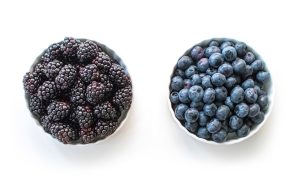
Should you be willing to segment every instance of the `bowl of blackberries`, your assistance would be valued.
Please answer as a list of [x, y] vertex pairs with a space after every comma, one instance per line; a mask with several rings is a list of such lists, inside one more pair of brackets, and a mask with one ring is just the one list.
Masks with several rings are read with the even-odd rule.
[[63, 41], [52, 44], [37, 57], [30, 69], [23, 77], [23, 84], [25, 92], [25, 97], [28, 108], [34, 118], [44, 131], [59, 141], [65, 144], [87, 144], [102, 140], [108, 137], [117, 131], [123, 124], [132, 103], [132, 84], [130, 76], [126, 67], [118, 55], [112, 50], [105, 45], [92, 40], [67, 37]]
[[253, 49], [243, 42], [227, 38], [212, 38], [195, 45], [184, 53], [178, 60], [174, 68], [170, 79], [169, 90], [169, 102], [171, 111], [174, 118], [181, 128], [188, 134], [197, 140], [212, 144], [231, 144], [240, 142], [254, 135], [262, 126], [269, 115], [271, 110], [273, 93], [271, 75], [265, 63], [257, 53]]

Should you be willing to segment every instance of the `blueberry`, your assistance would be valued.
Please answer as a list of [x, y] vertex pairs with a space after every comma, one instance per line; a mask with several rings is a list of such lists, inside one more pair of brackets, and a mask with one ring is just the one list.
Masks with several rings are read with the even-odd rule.
[[244, 81], [241, 86], [243, 86], [241, 87], [245, 90], [248, 88], [254, 88], [254, 80], [252, 79], [248, 79]]
[[252, 117], [251, 118], [252, 122], [257, 125], [257, 124], [261, 124], [259, 123], [263, 122], [264, 118], [264, 113], [263, 112], [259, 112], [256, 116]]
[[212, 135], [212, 140], [218, 143], [222, 143], [222, 142], [226, 141], [227, 137], [227, 132], [225, 130], [221, 129], [221, 130], [213, 134]]
[[257, 102], [260, 106], [261, 109], [265, 110], [268, 105], [269, 102], [268, 97], [267, 95], [262, 95], [258, 97]]
[[250, 64], [254, 62], [256, 58], [255, 59], [255, 55], [251, 52], [249, 50], [249, 53], [248, 51], [244, 57], [245, 62], [248, 64]]
[[228, 96], [225, 101], [225, 105], [226, 105], [232, 110], [234, 107], [234, 103], [232, 102], [230, 97]]
[[178, 92], [172, 92], [170, 95], [170, 99], [171, 103], [176, 104], [180, 103], [179, 102], [179, 97]]
[[190, 108], [186, 110], [185, 115], [185, 120], [190, 123], [193, 123], [197, 121], [199, 117], [199, 113], [198, 110], [197, 110], [194, 108]]
[[207, 75], [203, 77], [202, 80], [202, 87], [205, 88], [212, 88], [213, 87], [211, 83], [211, 76]]
[[206, 126], [207, 122], [209, 121], [209, 117], [205, 115], [206, 114], [202, 111], [200, 111], [199, 114], [199, 125], [202, 126]]
[[247, 45], [245, 43], [241, 42], [237, 42], [235, 45], [235, 48], [239, 57], [242, 57], [246, 55], [246, 53]]
[[203, 97], [203, 101], [205, 104], [209, 104], [213, 103], [213, 102], [215, 99], [215, 90], [211, 88], [206, 88], [208, 89], [205, 89]]
[[206, 72], [209, 67], [209, 62], [207, 58], [201, 58], [197, 63], [197, 67], [200, 72]]
[[255, 60], [252, 64], [251, 62], [251, 66], [252, 68], [254, 73], [255, 73], [264, 69], [264, 65], [265, 65], [263, 61], [258, 59], [259, 60]]
[[240, 118], [234, 115], [232, 116], [231, 116], [229, 121], [229, 125], [232, 129], [236, 130], [242, 127], [243, 123], [243, 119]]
[[186, 111], [188, 108], [188, 106], [184, 104], [180, 104], [176, 106], [175, 110], [175, 114], [176, 118], [180, 120], [184, 120], [185, 118], [184, 116]]
[[230, 88], [234, 87], [237, 83], [237, 79], [234, 77], [230, 77], [228, 78], [227, 78], [225, 83], [225, 87]]
[[190, 132], [195, 133], [197, 131], [198, 127], [199, 126], [197, 122], [191, 122], [193, 123], [189, 122], [185, 122], [184, 127]]
[[269, 81], [270, 79], [270, 73], [269, 72], [261, 71], [257, 73], [256, 78], [259, 82], [264, 83]]
[[222, 43], [220, 47], [222, 49], [223, 49], [228, 46], [234, 46], [234, 44], [233, 43], [229, 41], [226, 41]]
[[184, 79], [183, 84], [184, 84], [184, 88], [189, 89], [192, 85], [192, 80], [190, 79]]
[[196, 66], [192, 65], [185, 70], [185, 75], [188, 79], [189, 78], [193, 75], [197, 73], [197, 69]]
[[207, 69], [206, 74], [211, 76], [216, 73], [217, 73], [217, 69], [213, 68], [211, 68], [211, 67]]
[[231, 46], [229, 46], [225, 47], [222, 51], [222, 54], [225, 60], [230, 62], [235, 60], [237, 56], [237, 53], [235, 48]]
[[193, 47], [193, 49], [191, 51], [191, 55], [192, 59], [194, 59], [196, 61], [200, 60], [203, 56], [204, 54], [204, 49], [201, 47], [197, 45], [198, 46]]
[[209, 58], [209, 64], [211, 67], [218, 68], [224, 61], [223, 57], [221, 53], [213, 53]]
[[209, 47], [214, 46], [218, 47], [219, 46], [219, 42], [215, 40], [213, 40], [209, 43]]
[[244, 73], [242, 74], [243, 78], [246, 78], [252, 75], [253, 74], [253, 70], [251, 66], [250, 65], [246, 65], [246, 68]]
[[195, 108], [200, 111], [201, 110], [203, 109], [204, 103], [200, 101], [201, 102], [194, 102], [194, 101], [190, 103], [190, 107], [193, 108]]
[[237, 116], [241, 118], [243, 118], [247, 116], [249, 112], [249, 106], [245, 103], [241, 103], [237, 105], [236, 106], [234, 111]]
[[185, 103], [190, 103], [190, 100], [188, 95], [189, 89], [183, 88], [185, 89], [180, 90], [179, 95], [178, 93], [179, 97], [180, 102]]
[[230, 108], [229, 107], [225, 105], [220, 105], [222, 106], [218, 107], [216, 114], [216, 118], [220, 120], [220, 121], [224, 121], [228, 116], [230, 111]]
[[255, 89], [253, 88], [247, 88], [244, 93], [245, 100], [249, 103], [255, 103], [257, 101], [258, 97], [258, 95]]
[[180, 76], [176, 76], [172, 78], [171, 83], [171, 89], [177, 91], [181, 90], [182, 89], [184, 85], [183, 80]]
[[212, 117], [216, 114], [217, 108], [217, 106], [213, 103], [211, 104], [205, 104], [203, 108], [204, 114], [210, 117]]
[[248, 125], [244, 124], [241, 128], [236, 131], [237, 135], [239, 138], [247, 136], [250, 132], [250, 127]]
[[205, 127], [200, 127], [197, 132], [197, 136], [200, 138], [207, 139], [209, 139], [211, 135]]
[[180, 69], [176, 69], [174, 73], [174, 76], [180, 76], [181, 78], [185, 78], [185, 75], [184, 71]]
[[208, 131], [208, 132], [213, 133], [214, 133], [218, 132], [221, 128], [221, 123], [220, 121], [216, 119], [212, 119], [207, 125], [206, 127]]
[[226, 80], [226, 78], [223, 74], [219, 73], [216, 73], [212, 75], [211, 78], [211, 83], [216, 86], [223, 86], [221, 85], [225, 84]]
[[193, 85], [195, 86], [192, 86], [189, 90], [188, 94], [191, 101], [198, 102], [202, 100], [204, 93], [203, 89], [202, 87], [198, 85]]
[[220, 53], [221, 51], [219, 47], [215, 46], [209, 46], [211, 47], [207, 47], [205, 50], [205, 57], [209, 58], [212, 54], [216, 53]]
[[238, 103], [242, 102], [244, 99], [244, 91], [240, 86], [236, 86], [232, 89], [231, 93], [230, 98], [232, 102], [237, 104]]
[[193, 64], [193, 60], [189, 57], [187, 56], [182, 56], [178, 61], [177, 63], [177, 67], [180, 69], [185, 70]]
[[226, 76], [227, 77], [231, 76], [233, 73], [233, 69], [232, 65], [228, 64], [229, 63], [225, 63], [223, 64], [218, 68], [218, 72]]
[[259, 105], [255, 103], [255, 104], [250, 105], [249, 108], [249, 112], [248, 116], [251, 117], [253, 117], [257, 115], [260, 111], [260, 106]]
[[194, 76], [193, 74], [191, 78], [192, 84], [193, 85], [201, 85], [202, 79], [200, 75], [198, 74], [194, 74]]
[[223, 86], [221, 87], [219, 87], [215, 88], [216, 95], [215, 99], [217, 100], [215, 101], [225, 101], [227, 97], [228, 91], [227, 93], [227, 89]]
[[244, 74], [246, 71], [246, 62], [242, 59], [237, 58], [232, 64], [234, 72], [238, 74]]

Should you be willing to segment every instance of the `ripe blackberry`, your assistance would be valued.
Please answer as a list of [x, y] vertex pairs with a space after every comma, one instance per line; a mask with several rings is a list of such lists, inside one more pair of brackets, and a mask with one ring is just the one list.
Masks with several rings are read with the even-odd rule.
[[70, 111], [70, 105], [64, 102], [55, 101], [51, 103], [50, 103], [48, 107], [47, 106], [47, 111], [49, 119], [53, 121], [57, 121], [62, 120], [68, 116]]
[[62, 54], [61, 47], [60, 43], [55, 43], [51, 45], [46, 49], [41, 58], [41, 62], [43, 63], [47, 63], [53, 60], [57, 59], [61, 59]]
[[110, 81], [108, 75], [104, 74], [100, 74], [99, 81], [100, 82], [104, 85], [105, 92], [108, 93], [112, 91], [113, 89], [113, 85]]
[[41, 99], [47, 101], [51, 100], [49, 99], [54, 99], [57, 95], [57, 89], [55, 83], [56, 82], [50, 81], [45, 81], [38, 89], [37, 96]]
[[29, 72], [27, 73], [26, 73], [23, 79], [23, 83], [25, 91], [27, 94], [32, 95], [36, 93], [38, 89], [39, 85], [40, 86], [42, 82], [42, 80], [38, 73], [34, 72]]
[[94, 81], [89, 85], [87, 86], [86, 93], [86, 100], [90, 103], [94, 105], [101, 102], [105, 95], [105, 91], [104, 86], [103, 84], [95, 81]]
[[98, 50], [98, 46], [92, 41], [88, 40], [80, 44], [77, 52], [77, 56], [79, 61], [84, 63], [89, 62], [96, 58]]
[[80, 41], [74, 38], [70, 37], [66, 37], [62, 43], [60, 47], [63, 56], [66, 61], [75, 61], [77, 57], [77, 53], [80, 43]]
[[50, 132], [52, 136], [60, 141], [65, 144], [69, 144], [76, 140], [76, 131], [67, 124], [61, 123], [53, 123], [50, 127]]
[[93, 118], [93, 113], [92, 109], [88, 106], [78, 106], [75, 112], [76, 113], [76, 117], [79, 125], [81, 129], [82, 128], [88, 128], [92, 126], [93, 124], [94, 119]]
[[123, 67], [117, 64], [113, 64], [109, 70], [109, 77], [112, 83], [118, 87], [124, 87], [130, 85], [131, 83], [129, 76], [125, 73], [125, 71]]
[[70, 100], [73, 104], [78, 105], [85, 105], [86, 103], [86, 99], [85, 101], [86, 96], [85, 95], [86, 91], [86, 87], [84, 83], [80, 80], [77, 80], [75, 83], [74, 87], [71, 90], [70, 96]]
[[36, 72], [42, 79], [46, 79], [45, 70], [45, 64], [41, 63], [36, 63], [38, 64], [35, 64], [33, 68], [33, 72]]
[[49, 120], [48, 116], [42, 116], [40, 120], [40, 122], [45, 132], [50, 133], [50, 129], [51, 123], [50, 118]]
[[32, 95], [31, 97], [30, 95], [29, 102], [29, 108], [32, 114], [38, 117], [40, 117], [45, 114], [46, 110], [46, 107], [40, 98], [36, 95]]
[[63, 90], [65, 90], [71, 87], [74, 82], [74, 81], [76, 77], [77, 71], [75, 67], [73, 65], [69, 64], [64, 66], [63, 66], [61, 70], [59, 72], [56, 78], [55, 79], [56, 84], [58, 89]]
[[90, 127], [86, 128], [81, 128], [80, 131], [80, 136], [82, 143], [86, 144], [94, 142], [96, 137], [96, 134], [94, 129]]
[[96, 125], [95, 128], [95, 130], [98, 138], [103, 139], [112, 134], [117, 129], [118, 123], [114, 121], [105, 121], [99, 120]]
[[63, 66], [64, 65], [63, 62], [57, 61], [59, 60], [55, 60], [53, 61], [48, 62], [50, 63], [45, 64], [44, 70], [45, 74], [48, 79], [54, 79], [59, 73], [59, 72]]
[[104, 52], [99, 52], [97, 56], [92, 62], [92, 63], [96, 65], [102, 73], [107, 73], [110, 68], [112, 64], [112, 61], [110, 57]]
[[98, 80], [100, 76], [99, 71], [96, 65], [94, 64], [90, 64], [82, 68], [80, 68], [79, 73], [81, 77], [81, 78], [84, 82], [89, 83], [92, 81], [96, 81]]
[[94, 113], [97, 118], [99, 118], [107, 120], [117, 119], [120, 115], [119, 113], [113, 106], [109, 101], [104, 102], [94, 107]]
[[132, 100], [132, 88], [129, 86], [126, 87], [118, 90], [117, 90], [112, 100], [115, 105], [119, 107], [119, 109], [124, 110], [128, 110], [130, 108]]

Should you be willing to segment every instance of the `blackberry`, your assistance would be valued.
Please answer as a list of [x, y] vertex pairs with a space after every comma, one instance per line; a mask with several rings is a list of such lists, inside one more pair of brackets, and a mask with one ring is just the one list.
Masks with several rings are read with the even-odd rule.
[[78, 80], [75, 84], [73, 88], [71, 90], [70, 96], [70, 100], [73, 104], [78, 105], [84, 105], [86, 104], [85, 95], [86, 91], [86, 87], [84, 83], [80, 80]]
[[120, 116], [119, 112], [113, 107], [113, 105], [108, 101], [105, 102], [100, 104], [94, 107], [94, 113], [97, 118], [105, 119], [106, 120], [116, 119]]
[[68, 116], [70, 111], [70, 107], [67, 103], [63, 102], [55, 101], [51, 103], [50, 103], [48, 107], [47, 106], [47, 111], [49, 119], [53, 121], [57, 121], [62, 120]]
[[99, 120], [96, 125], [95, 128], [95, 130], [98, 138], [103, 139], [112, 134], [117, 129], [118, 123], [114, 121], [105, 121]]
[[88, 40], [80, 44], [77, 52], [77, 56], [79, 61], [82, 62], [89, 62], [96, 58], [98, 50], [98, 46], [92, 41]]
[[94, 142], [96, 137], [96, 134], [94, 129], [90, 127], [86, 128], [81, 128], [80, 131], [80, 136], [82, 143], [86, 144]]
[[76, 78], [77, 72], [76, 68], [70, 64], [63, 66], [62, 68], [59, 72], [56, 78], [55, 79], [56, 84], [58, 89], [63, 90], [65, 90], [71, 87], [74, 82], [75, 78]]
[[41, 62], [43, 63], [47, 63], [53, 60], [57, 59], [61, 59], [62, 54], [61, 47], [60, 43], [55, 43], [51, 45], [46, 49], [41, 57]]
[[23, 79], [23, 83], [25, 91], [27, 94], [32, 95], [36, 93], [38, 89], [39, 85], [40, 86], [42, 82], [42, 80], [38, 73], [34, 72], [29, 72], [27, 73], [26, 73]]
[[117, 64], [113, 64], [109, 70], [109, 77], [112, 83], [118, 87], [124, 87], [130, 85], [131, 83], [129, 76], [125, 73], [125, 71], [123, 67]]
[[75, 112], [76, 113], [76, 117], [79, 125], [81, 129], [82, 128], [88, 128], [92, 126], [93, 124], [93, 112], [91, 108], [87, 106], [78, 106]]
[[48, 116], [42, 116], [40, 122], [45, 132], [50, 133], [50, 129], [51, 123], [50, 118], [49, 120]]
[[34, 65], [33, 70], [35, 72], [43, 79], [44, 78], [46, 78], [45, 73], [45, 64], [39, 63], [38, 63]]
[[76, 131], [67, 124], [61, 123], [55, 123], [50, 126], [50, 132], [52, 136], [60, 141], [65, 144], [69, 144], [76, 140]]
[[60, 47], [61, 51], [62, 51], [62, 55], [66, 61], [75, 61], [77, 56], [77, 52], [80, 44], [80, 41], [72, 37], [66, 37], [62, 43]]
[[92, 63], [96, 65], [102, 73], [107, 73], [110, 68], [112, 64], [112, 61], [110, 57], [104, 52], [99, 52], [97, 56], [92, 62]]
[[47, 101], [51, 100], [49, 99], [54, 99], [57, 95], [57, 89], [55, 83], [52, 81], [45, 81], [38, 89], [37, 96], [41, 99]]
[[132, 100], [132, 88], [129, 86], [126, 87], [118, 90], [117, 90], [112, 100], [113, 104], [114, 104], [120, 108], [118, 109], [124, 110], [128, 110], [130, 108]]
[[46, 108], [44, 104], [40, 98], [36, 95], [32, 95], [34, 96], [30, 96], [29, 103], [29, 108], [32, 114], [38, 117], [39, 117], [45, 114], [46, 110]]
[[59, 72], [63, 66], [64, 65], [63, 62], [57, 61], [59, 60], [55, 60], [53, 61], [52, 61], [46, 64], [44, 68], [44, 72], [47, 78], [50, 79], [54, 79], [59, 73]]
[[87, 86], [86, 93], [86, 100], [90, 103], [94, 105], [101, 102], [105, 95], [105, 91], [104, 86], [103, 84], [95, 81], [94, 81], [89, 85]]
[[110, 81], [108, 76], [105, 74], [100, 74], [99, 78], [99, 82], [101, 82], [104, 86], [105, 92], [108, 93], [112, 91], [113, 89], [113, 85]]
[[84, 82], [89, 83], [92, 81], [96, 81], [98, 80], [100, 75], [99, 72], [99, 71], [96, 65], [94, 64], [90, 64], [82, 68], [80, 68], [79, 73], [81, 77], [81, 78]]

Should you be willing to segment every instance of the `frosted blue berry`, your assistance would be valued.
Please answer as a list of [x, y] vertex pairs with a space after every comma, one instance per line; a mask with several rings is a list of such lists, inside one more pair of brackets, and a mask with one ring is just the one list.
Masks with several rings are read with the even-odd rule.
[[235, 48], [231, 46], [229, 46], [225, 47], [222, 51], [222, 54], [225, 60], [230, 62], [235, 60], [237, 56], [237, 53]]
[[221, 126], [222, 126], [220, 121], [216, 119], [212, 119], [207, 125], [206, 127], [208, 131], [208, 132], [213, 133], [214, 133], [218, 132], [221, 128]]
[[178, 61], [177, 63], [177, 67], [180, 69], [185, 70], [193, 64], [193, 60], [189, 57], [187, 56], [182, 56]]
[[197, 110], [194, 108], [190, 108], [186, 110], [185, 114], [185, 118], [186, 122], [193, 123], [197, 121], [199, 117], [199, 114], [198, 110]]
[[180, 104], [176, 106], [175, 110], [175, 114], [176, 118], [180, 120], [184, 120], [185, 118], [184, 116], [186, 111], [188, 108], [188, 106], [184, 104]]

